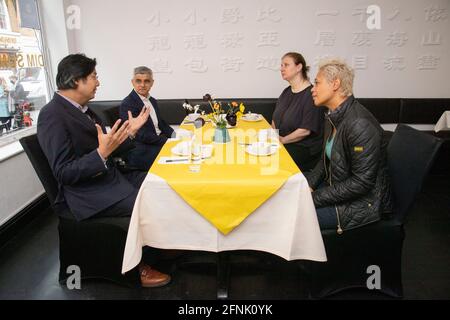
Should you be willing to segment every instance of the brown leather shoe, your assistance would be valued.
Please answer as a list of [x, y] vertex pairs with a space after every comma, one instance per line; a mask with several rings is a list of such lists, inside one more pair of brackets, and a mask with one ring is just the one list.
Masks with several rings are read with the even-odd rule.
[[143, 264], [139, 266], [141, 282], [142, 287], [159, 287], [163, 286], [167, 284], [171, 281], [171, 277], [152, 268], [148, 265]]

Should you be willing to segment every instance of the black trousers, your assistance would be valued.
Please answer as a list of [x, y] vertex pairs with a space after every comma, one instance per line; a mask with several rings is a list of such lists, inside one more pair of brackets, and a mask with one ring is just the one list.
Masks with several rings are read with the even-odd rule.
[[284, 145], [290, 155], [296, 164], [300, 169], [303, 173], [312, 170], [320, 159], [322, 151], [321, 146], [307, 147], [300, 145], [292, 143], [293, 144], [286, 144]]
[[151, 166], [161, 150], [162, 146], [156, 145], [148, 145], [139, 143], [136, 143], [136, 148], [130, 150], [127, 154], [127, 164], [131, 167], [147, 172]]
[[147, 174], [139, 171], [134, 171], [123, 174], [128, 181], [135, 187], [134, 191], [130, 195], [118, 202], [96, 214], [92, 218], [106, 217], [110, 217], [131, 216], [135, 201], [140, 187]]

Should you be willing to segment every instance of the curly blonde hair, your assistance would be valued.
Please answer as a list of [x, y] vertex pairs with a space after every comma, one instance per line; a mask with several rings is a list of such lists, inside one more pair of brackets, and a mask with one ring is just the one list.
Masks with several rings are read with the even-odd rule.
[[353, 94], [353, 87], [354, 73], [353, 69], [348, 66], [345, 62], [339, 59], [331, 59], [322, 61], [319, 65], [319, 72], [323, 73], [328, 82], [331, 82], [337, 79], [339, 79], [341, 83], [340, 90], [341, 95], [345, 97], [349, 96]]

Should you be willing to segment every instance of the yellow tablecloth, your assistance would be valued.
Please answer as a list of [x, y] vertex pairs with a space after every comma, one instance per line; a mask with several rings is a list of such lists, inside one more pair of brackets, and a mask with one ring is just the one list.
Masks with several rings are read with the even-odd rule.
[[[208, 122], [200, 131], [196, 132], [198, 138], [202, 136], [203, 144], [214, 143], [213, 157], [205, 160], [196, 168], [192, 168], [193, 164], [159, 164], [158, 161], [161, 156], [173, 156], [171, 150], [179, 141], [167, 142], [149, 172], [162, 178], [193, 208], [225, 235], [229, 233], [278, 190], [286, 181], [290, 177], [300, 171], [282, 145], [274, 155], [260, 157], [247, 154], [245, 150], [246, 146], [239, 144], [256, 141], [258, 129], [270, 128], [269, 124], [264, 120], [257, 122], [247, 122], [239, 120], [237, 126], [229, 130], [231, 141], [225, 144], [217, 144], [212, 142], [214, 127]], [[195, 130], [192, 125], [181, 126], [188, 130]]]

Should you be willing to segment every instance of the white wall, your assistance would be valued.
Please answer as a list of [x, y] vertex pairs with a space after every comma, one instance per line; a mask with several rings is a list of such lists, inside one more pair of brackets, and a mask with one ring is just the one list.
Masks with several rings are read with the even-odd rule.
[[[23, 152], [0, 163], [1, 190], [0, 193], [0, 226], [20, 211], [43, 193], [43, 188], [25, 153]], [[19, 145], [19, 142], [14, 143]]]
[[[450, 0], [380, 0], [370, 1], [352, 0], [338, 1], [322, 0], [310, 1], [288, 0], [192, 0], [188, 1], [176, 0], [157, 1], [139, 0], [120, 1], [98, 0], [65, 0], [64, 5], [79, 9], [80, 16], [72, 14], [66, 17], [80, 23], [78, 28], [67, 31], [70, 52], [83, 52], [98, 59], [98, 68], [101, 84], [96, 99], [121, 99], [129, 92], [132, 67], [139, 65], [148, 65], [154, 69], [156, 81], [152, 94], [158, 98], [198, 98], [208, 91], [218, 97], [277, 97], [286, 83], [281, 80], [278, 69], [281, 56], [288, 51], [300, 51], [312, 67], [311, 76], [315, 76], [317, 60], [323, 55], [344, 57], [356, 70], [355, 95], [361, 97], [450, 97], [450, 83], [447, 79], [450, 68], [449, 56], [450, 48]], [[376, 16], [365, 12], [370, 4], [380, 7], [381, 30], [368, 30], [367, 20]], [[229, 41], [227, 37], [238, 37], [237, 42]], [[232, 59], [239, 64], [228, 64]]]

